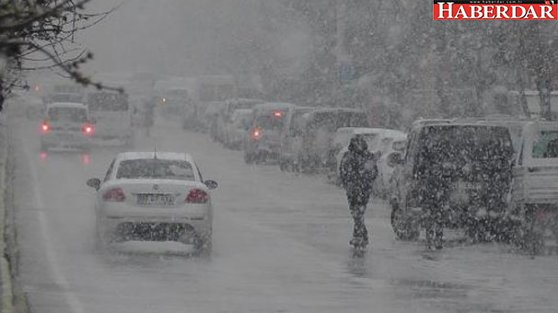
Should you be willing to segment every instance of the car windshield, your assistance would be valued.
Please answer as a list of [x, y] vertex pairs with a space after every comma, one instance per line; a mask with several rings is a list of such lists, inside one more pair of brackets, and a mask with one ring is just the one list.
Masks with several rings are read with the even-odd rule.
[[116, 175], [116, 179], [158, 179], [181, 180], [193, 181], [195, 178], [193, 167], [189, 162], [178, 160], [150, 159], [135, 159], [133, 160], [125, 160], [120, 162]]
[[558, 131], [540, 131], [533, 145], [532, 156], [534, 158], [540, 159], [541, 158], [558, 158]]
[[87, 121], [87, 114], [86, 110], [82, 108], [64, 107], [50, 107], [47, 114], [49, 121], [57, 122], [58, 121], [66, 121], [77, 122], [81, 123]]

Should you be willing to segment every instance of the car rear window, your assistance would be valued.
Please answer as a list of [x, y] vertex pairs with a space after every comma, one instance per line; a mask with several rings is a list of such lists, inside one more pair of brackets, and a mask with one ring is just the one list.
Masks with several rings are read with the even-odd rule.
[[116, 179], [160, 179], [179, 180], [194, 181], [195, 179], [194, 171], [192, 166], [189, 162], [180, 160], [145, 159], [136, 159], [132, 160], [125, 160], [120, 162], [116, 175]]
[[278, 130], [282, 129], [284, 122], [283, 113], [281, 116], [277, 116], [273, 115], [274, 114], [270, 112], [270, 113], [263, 115], [258, 116], [255, 121], [256, 126], [264, 129], [273, 130]]
[[419, 163], [423, 165], [429, 164], [430, 165], [452, 164], [460, 168], [468, 164], [481, 171], [488, 171], [492, 169], [499, 168], [503, 170], [507, 163], [511, 162], [513, 151], [512, 144], [508, 129], [504, 127], [480, 126], [466, 126], [457, 125], [453, 126], [431, 126], [423, 128], [419, 145], [420, 147], [420, 159]]
[[558, 158], [558, 131], [540, 131], [533, 145], [532, 158]]
[[86, 122], [87, 118], [87, 114], [86, 110], [82, 108], [66, 107], [50, 107], [47, 114], [49, 121], [61, 121], [82, 122]]

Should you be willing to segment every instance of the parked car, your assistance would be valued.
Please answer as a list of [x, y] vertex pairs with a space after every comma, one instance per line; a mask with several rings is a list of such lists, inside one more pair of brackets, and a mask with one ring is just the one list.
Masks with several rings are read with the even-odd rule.
[[300, 171], [298, 164], [297, 153], [302, 149], [302, 143], [304, 119], [303, 115], [316, 109], [312, 107], [304, 107], [298, 106], [291, 110], [289, 112], [281, 138], [279, 161], [279, 166], [282, 171]]
[[233, 149], [241, 149], [245, 138], [251, 126], [252, 116], [252, 109], [235, 109], [230, 117], [230, 121], [226, 125], [224, 144], [227, 147]]
[[227, 137], [227, 132], [232, 125], [231, 124], [233, 123], [232, 118], [233, 112], [238, 109], [246, 109], [250, 110], [254, 108], [257, 104], [265, 103], [265, 101], [257, 99], [248, 99], [241, 98], [237, 99], [232, 99], [225, 101], [224, 108], [220, 111], [218, 116], [216, 120], [216, 124], [215, 137], [216, 141], [220, 142], [226, 145]]
[[[86, 184], [96, 190], [95, 210], [96, 216], [96, 240], [99, 247], [114, 249], [123, 248], [123, 244], [130, 242], [174, 242], [180, 245], [187, 245], [194, 248], [194, 252], [210, 253], [212, 243], [212, 232], [213, 210], [209, 190], [217, 188], [217, 182], [210, 180], [203, 180], [199, 169], [190, 155], [183, 153], [143, 152], [129, 152], [118, 154], [109, 167], [104, 179], [90, 178]], [[183, 251], [188, 252], [189, 248], [185, 246]]]
[[369, 127], [369, 122], [365, 112], [357, 109], [339, 108], [324, 108], [314, 110], [304, 115], [304, 124], [302, 134], [302, 143], [301, 148], [297, 153], [298, 164], [303, 172], [312, 172], [325, 167], [334, 167], [330, 165], [335, 163], [335, 157], [332, 153], [333, 138], [335, 133], [339, 128], [346, 127]]
[[47, 151], [51, 149], [74, 150], [90, 150], [91, 142], [95, 132], [95, 126], [91, 120], [87, 106], [81, 103], [52, 103], [47, 105], [44, 118], [40, 127], [40, 135], [41, 151]]
[[558, 125], [554, 122], [531, 122], [525, 124], [519, 153], [514, 163], [513, 178], [511, 216], [515, 217], [520, 223], [518, 237], [519, 243], [535, 254], [541, 253], [550, 240], [558, 244]]
[[481, 240], [499, 236], [504, 224], [512, 180], [513, 143], [508, 128], [487, 123], [461, 122], [454, 120], [442, 120], [438, 121], [422, 121], [415, 123], [408, 135], [409, 141], [407, 150], [404, 158], [397, 158], [398, 154], [393, 154], [389, 161], [403, 166], [395, 178], [396, 191], [391, 200], [392, 209], [391, 222], [395, 233], [399, 239], [410, 240], [418, 238], [421, 229], [432, 217], [428, 215], [431, 202], [424, 200], [434, 193], [440, 200], [435, 205], [442, 209], [442, 222], [445, 227], [455, 227], [464, 228], [472, 238]]
[[282, 135], [285, 130], [286, 117], [290, 110], [294, 109], [296, 105], [285, 103], [267, 103], [256, 105], [253, 110], [252, 125], [244, 141], [244, 156], [245, 162], [249, 164], [254, 162], [261, 163], [271, 160], [278, 160], [280, 152], [280, 142]]

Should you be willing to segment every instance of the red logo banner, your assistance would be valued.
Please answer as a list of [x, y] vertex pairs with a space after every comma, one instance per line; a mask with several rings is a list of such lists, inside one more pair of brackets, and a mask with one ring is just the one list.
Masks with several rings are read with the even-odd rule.
[[535, 0], [529, 1], [496, 1], [461, 1], [452, 2], [438, 1], [434, 1], [433, 12], [433, 19], [436, 20], [549, 20], [558, 21], [558, 0], [543, 0], [539, 1]]

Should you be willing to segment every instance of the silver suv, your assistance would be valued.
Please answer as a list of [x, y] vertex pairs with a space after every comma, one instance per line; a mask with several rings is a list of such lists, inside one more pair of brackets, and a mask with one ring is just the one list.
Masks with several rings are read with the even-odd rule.
[[42, 151], [47, 151], [51, 149], [74, 150], [89, 150], [95, 131], [95, 126], [89, 117], [89, 112], [86, 105], [79, 103], [52, 103], [47, 106], [44, 118], [40, 127], [41, 138], [40, 139]]

